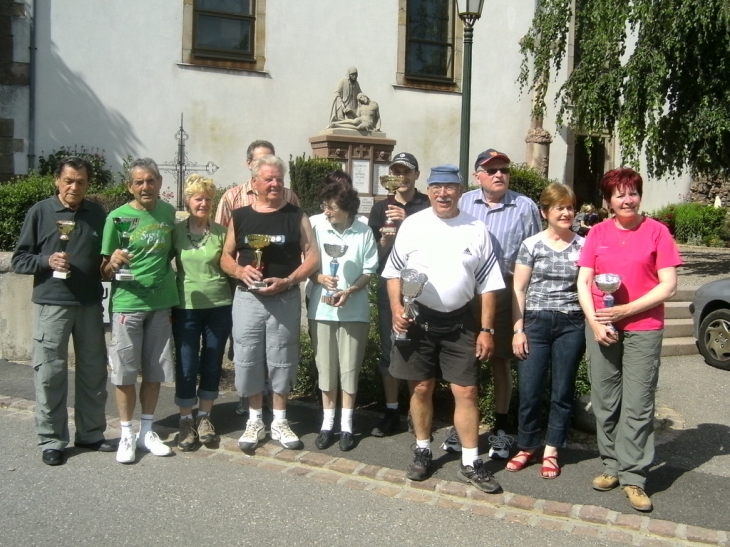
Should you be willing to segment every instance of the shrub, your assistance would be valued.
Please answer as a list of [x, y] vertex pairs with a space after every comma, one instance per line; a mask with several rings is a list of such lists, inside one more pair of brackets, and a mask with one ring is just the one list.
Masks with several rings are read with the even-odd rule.
[[51, 196], [54, 190], [53, 176], [34, 173], [24, 177], [18, 177], [6, 183], [0, 185], [0, 251], [13, 251], [17, 242], [23, 222], [28, 211], [34, 204]]
[[107, 187], [96, 193], [91, 194], [87, 194], [86, 199], [97, 203], [103, 207], [107, 214], [111, 211], [132, 200], [133, 196], [129, 192], [126, 183], [119, 183]]
[[107, 165], [103, 150], [74, 146], [73, 149], [64, 146], [52, 152], [46, 156], [39, 156], [39, 162], [38, 173], [42, 175], [53, 175], [60, 160], [68, 156], [77, 156], [90, 162], [95, 173], [88, 192], [95, 193], [112, 184], [114, 180], [114, 175]]
[[668, 226], [669, 230], [678, 242], [696, 245], [710, 245], [717, 246], [722, 245], [724, 241], [730, 240], [730, 233], [726, 208], [717, 208], [699, 203], [682, 203], [669, 205], [649, 215]]
[[560, 182], [555, 179], [550, 179], [540, 174], [539, 172], [523, 163], [511, 163], [510, 185], [510, 189], [523, 194], [529, 197], [538, 204], [541, 193], [545, 187], [554, 182]]
[[291, 189], [298, 196], [301, 207], [309, 216], [320, 213], [320, 207], [319, 194], [321, 186], [325, 176], [329, 173], [342, 167], [341, 162], [322, 158], [307, 158], [304, 155], [294, 158], [290, 156], [289, 167]]

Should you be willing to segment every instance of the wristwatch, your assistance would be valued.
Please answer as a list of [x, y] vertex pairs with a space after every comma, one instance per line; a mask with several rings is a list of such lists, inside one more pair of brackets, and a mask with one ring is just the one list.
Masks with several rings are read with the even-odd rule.
[[495, 332], [494, 328], [483, 328], [483, 327], [479, 330], [482, 332], [486, 332], [494, 336]]

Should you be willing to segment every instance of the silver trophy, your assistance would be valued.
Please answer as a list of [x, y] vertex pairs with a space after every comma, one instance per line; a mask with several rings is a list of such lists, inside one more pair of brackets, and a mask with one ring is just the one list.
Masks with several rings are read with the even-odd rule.
[[[420, 296], [428, 280], [428, 276], [413, 269], [403, 269], [400, 275], [400, 286], [403, 297], [404, 305], [404, 311], [401, 317], [408, 319], [415, 319], [418, 314], [417, 308], [414, 304], [416, 298]], [[411, 340], [407, 337], [407, 333], [394, 332], [394, 345], [401, 346], [410, 344]]]
[[[65, 255], [66, 250], [71, 234], [75, 228], [77, 222], [70, 220], [57, 220], [56, 225], [57, 229], [60, 234], [61, 246], [61, 250]], [[67, 279], [71, 276], [70, 272], [65, 272], [53, 271], [53, 277], [61, 279]]]
[[[324, 246], [325, 253], [332, 258], [330, 265], [330, 275], [336, 277], [339, 266], [338, 258], [342, 257], [348, 249], [347, 245], [325, 243]], [[332, 305], [336, 303], [334, 299], [334, 292], [327, 290], [325, 294], [321, 298], [321, 302], [325, 304]]]
[[[615, 299], [612, 295], [621, 285], [621, 278], [618, 274], [607, 273], [603, 274], [595, 275], [594, 281], [599, 290], [600, 290], [604, 293], [603, 300], [604, 306], [607, 308], [613, 307]], [[609, 322], [606, 327], [615, 331], [615, 327]]]
[[[113, 222], [114, 228], [119, 232], [122, 248], [122, 250], [128, 253], [128, 249], [131, 233], [137, 226], [140, 218], [130, 217], [113, 217]], [[118, 270], [115, 277], [117, 281], [131, 281], [136, 279], [129, 266], [125, 264]]]

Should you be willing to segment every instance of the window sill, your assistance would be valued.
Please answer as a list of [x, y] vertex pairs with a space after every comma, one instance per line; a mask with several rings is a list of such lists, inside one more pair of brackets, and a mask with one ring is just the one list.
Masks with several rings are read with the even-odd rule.
[[437, 93], [441, 93], [451, 95], [462, 95], [461, 90], [456, 86], [442, 86], [430, 84], [421, 84], [423, 83], [415, 84], [410, 83], [406, 84], [393, 84], [393, 88], [397, 90], [404, 90]]
[[207, 71], [213, 71], [227, 73], [250, 73], [253, 75], [258, 75], [264, 77], [270, 77], [269, 71], [254, 69], [256, 68], [237, 67], [223, 66], [212, 64], [187, 63], [181, 62], [177, 62], [176, 65], [183, 69], [189, 69]]

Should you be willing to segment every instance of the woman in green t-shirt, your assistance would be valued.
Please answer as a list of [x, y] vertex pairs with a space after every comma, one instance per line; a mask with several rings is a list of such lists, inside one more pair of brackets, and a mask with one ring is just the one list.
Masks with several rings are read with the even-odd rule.
[[[197, 436], [203, 444], [212, 443], [217, 437], [209, 416], [218, 394], [224, 349], [232, 327], [232, 297], [227, 277], [220, 268], [220, 259], [226, 235], [226, 228], [210, 219], [215, 186], [212, 179], [192, 174], [186, 180], [184, 195], [186, 206], [190, 214], [187, 220], [177, 224], [172, 235], [177, 269], [177, 282], [180, 304], [173, 311], [173, 330], [176, 352], [176, 385], [175, 402], [180, 408], [180, 428], [177, 446], [185, 452], [194, 448]], [[199, 399], [197, 421], [193, 420], [193, 407]]]

